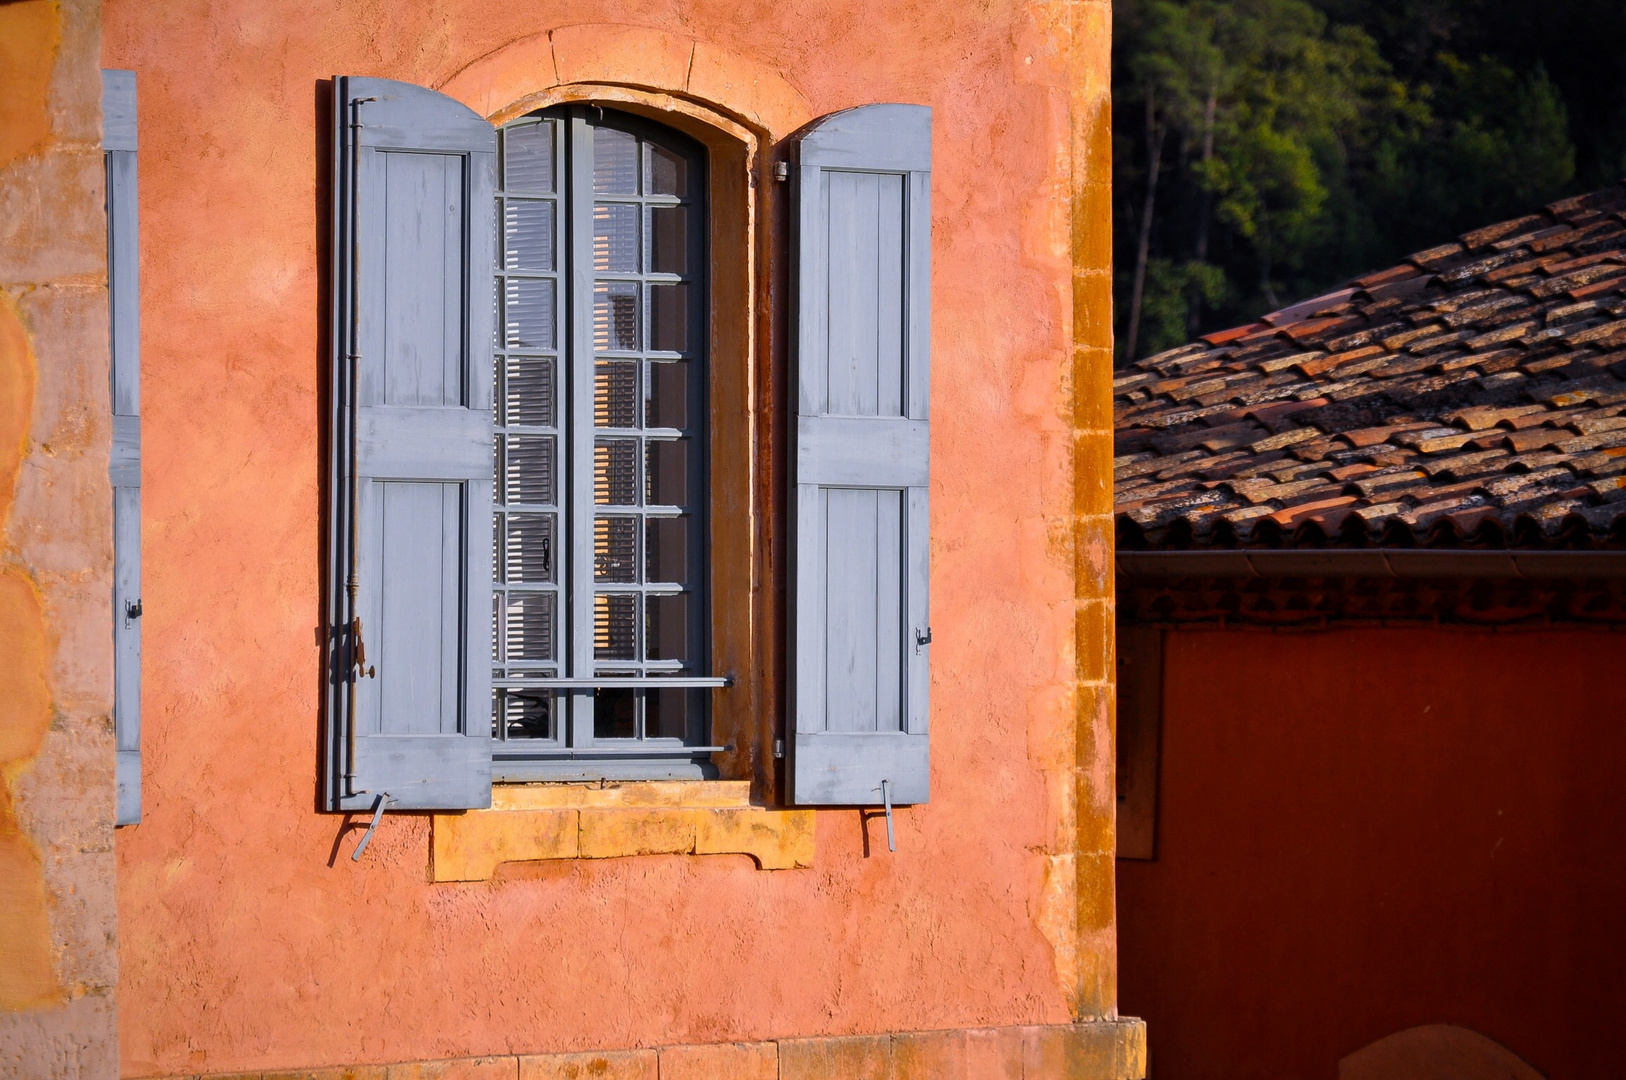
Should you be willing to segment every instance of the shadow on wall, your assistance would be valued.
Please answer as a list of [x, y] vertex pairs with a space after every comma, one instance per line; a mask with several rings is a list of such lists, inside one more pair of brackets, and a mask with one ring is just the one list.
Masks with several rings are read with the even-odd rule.
[[1544, 1080], [1544, 1076], [1509, 1050], [1487, 1037], [1466, 1028], [1447, 1025], [1427, 1025], [1409, 1029], [1383, 1038], [1340, 1060], [1338, 1067], [1338, 1080]]

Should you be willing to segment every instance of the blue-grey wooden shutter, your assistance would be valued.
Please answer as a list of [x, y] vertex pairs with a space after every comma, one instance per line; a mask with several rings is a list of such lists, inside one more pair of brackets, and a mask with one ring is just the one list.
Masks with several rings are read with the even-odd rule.
[[381, 795], [390, 809], [481, 808], [490, 804], [493, 429], [492, 411], [495, 131], [484, 119], [453, 99], [421, 87], [374, 78], [335, 78], [333, 381], [330, 676], [328, 800], [332, 809], [371, 809]]
[[106, 181], [107, 246], [111, 366], [112, 449], [109, 470], [114, 499], [114, 721], [116, 748], [117, 825], [139, 823], [141, 812], [140, 703], [140, 538], [140, 509], [139, 328], [137, 228], [137, 125], [135, 72], [126, 70], [103, 70], [103, 140]]
[[928, 455], [931, 113], [927, 107], [884, 103], [828, 115], [804, 130], [796, 144], [794, 237], [797, 418], [791, 551], [792, 555], [790, 796], [797, 805], [920, 803], [929, 793], [928, 679]]

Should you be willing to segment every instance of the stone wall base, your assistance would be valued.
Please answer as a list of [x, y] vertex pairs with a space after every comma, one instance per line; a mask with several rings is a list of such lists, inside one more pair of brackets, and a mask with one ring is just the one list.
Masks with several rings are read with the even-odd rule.
[[583, 1053], [518, 1055], [211, 1075], [210, 1080], [1141, 1080], [1145, 1075], [1145, 1025], [1139, 1019], [1123, 1018], [1067, 1024], [985, 1028], [668, 1047]]

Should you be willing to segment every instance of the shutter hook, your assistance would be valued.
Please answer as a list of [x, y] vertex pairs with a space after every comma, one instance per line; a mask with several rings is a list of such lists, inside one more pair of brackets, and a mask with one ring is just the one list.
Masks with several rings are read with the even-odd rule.
[[379, 793], [375, 799], [372, 819], [362, 838], [352, 854], [352, 860], [358, 862], [379, 824], [381, 820], [388, 797], [386, 793]]
[[893, 821], [893, 814], [889, 789], [890, 780], [884, 779], [881, 782], [881, 791], [883, 798], [887, 828], [888, 849], [892, 852], [896, 852]]

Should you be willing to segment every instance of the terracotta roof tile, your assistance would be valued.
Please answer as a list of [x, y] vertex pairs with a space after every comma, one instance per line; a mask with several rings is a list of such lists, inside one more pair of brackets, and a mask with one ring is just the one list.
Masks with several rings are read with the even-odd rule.
[[1257, 541], [1261, 529], [1348, 539], [1352, 527], [1371, 542], [1391, 542], [1398, 527], [1425, 544], [1485, 535], [1561, 542], [1561, 537], [1626, 538], [1626, 294], [1626, 187], [1618, 186], [1552, 205], [1545, 212], [1480, 229], [1327, 293], [1132, 365], [1114, 380], [1118, 452], [1115, 462], [1121, 539], [1131, 545]]

